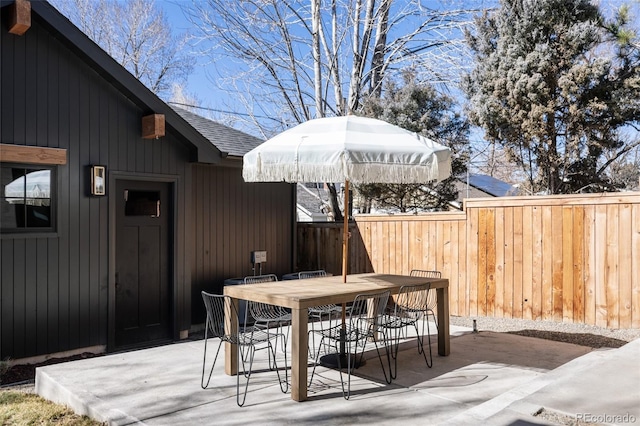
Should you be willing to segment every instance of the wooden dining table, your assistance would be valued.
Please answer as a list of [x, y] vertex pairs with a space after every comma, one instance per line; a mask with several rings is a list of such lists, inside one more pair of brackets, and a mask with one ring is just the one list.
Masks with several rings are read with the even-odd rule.
[[[450, 352], [448, 278], [430, 278], [388, 274], [366, 273], [348, 275], [346, 284], [342, 282], [342, 276], [334, 276], [243, 285], [224, 286], [224, 294], [230, 296], [237, 309], [238, 299], [266, 303], [285, 307], [291, 309], [292, 316], [290, 345], [291, 351], [291, 398], [296, 401], [303, 401], [307, 399], [308, 355], [308, 308], [321, 305], [349, 303], [358, 295], [374, 293], [383, 290], [389, 290], [391, 294], [397, 294], [403, 285], [418, 285], [430, 283], [431, 289], [436, 289], [437, 301], [438, 333], [438, 353], [442, 356], [448, 356]], [[225, 372], [229, 375], [238, 374], [238, 354], [233, 344], [225, 343]], [[235, 327], [235, 322], [227, 321], [226, 327]], [[228, 305], [227, 315], [231, 312]]]

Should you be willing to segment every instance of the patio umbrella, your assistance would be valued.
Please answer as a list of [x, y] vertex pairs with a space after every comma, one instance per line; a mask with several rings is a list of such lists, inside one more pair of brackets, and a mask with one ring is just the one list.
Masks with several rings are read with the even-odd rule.
[[[349, 115], [338, 117], [320, 118], [308, 121], [278, 134], [247, 153], [243, 160], [243, 177], [246, 182], [345, 182], [344, 207], [348, 206], [349, 184], [380, 183], [409, 184], [443, 180], [450, 176], [451, 162], [451, 150], [421, 135], [377, 119]], [[342, 281], [347, 281], [348, 247], [348, 213], [344, 213]]]

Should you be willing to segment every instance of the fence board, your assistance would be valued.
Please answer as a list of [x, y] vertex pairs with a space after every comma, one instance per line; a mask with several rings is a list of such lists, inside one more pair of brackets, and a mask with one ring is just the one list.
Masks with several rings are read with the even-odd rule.
[[523, 230], [523, 255], [522, 272], [523, 276], [522, 301], [522, 315], [524, 319], [532, 319], [532, 298], [533, 256], [533, 249], [534, 245], [533, 236], [533, 225], [532, 221], [533, 217], [533, 206], [523, 206], [522, 210], [523, 214], [522, 222]]
[[479, 213], [478, 236], [477, 287], [477, 305], [478, 315], [483, 316], [487, 314], [486, 304], [487, 300], [486, 294], [487, 284], [487, 233], [488, 209], [480, 209]]
[[495, 280], [496, 262], [496, 234], [495, 208], [488, 209], [487, 222], [487, 251], [486, 260], [487, 276], [486, 303], [487, 307], [486, 309], [487, 315], [491, 316], [495, 315], [496, 284]]
[[500, 208], [495, 210], [495, 278], [494, 282], [495, 288], [495, 301], [494, 316], [500, 317], [504, 316], [504, 286], [505, 246], [504, 209]]
[[399, 270], [407, 272], [404, 273], [409, 273], [409, 261], [410, 245], [411, 241], [410, 240], [409, 223], [405, 222], [400, 222], [402, 233], [401, 241], [402, 245], [401, 256], [402, 254], [402, 262], [400, 266]]
[[606, 258], [607, 252], [607, 205], [597, 205], [595, 208], [595, 239], [593, 243], [595, 244], [595, 263], [596, 267], [595, 272], [596, 281], [595, 292], [595, 325], [602, 327], [607, 327], [607, 313], [606, 286], [605, 286], [607, 274], [606, 268], [607, 268]]
[[618, 315], [620, 328], [630, 328], [632, 323], [632, 314], [631, 309], [632, 293], [631, 289], [632, 277], [632, 267], [631, 262], [625, 262], [621, 259], [632, 259], [632, 240], [626, 236], [632, 235], [632, 216], [631, 205], [622, 203], [619, 207], [619, 232], [618, 236], [619, 246], [618, 256], [619, 262], [619, 273], [618, 277], [619, 287], [619, 313]]
[[438, 263], [438, 258], [437, 235], [437, 225], [438, 223], [434, 221], [430, 221], [428, 225], [428, 254], [426, 260], [426, 264], [430, 266], [428, 269], [439, 270], [440, 266]]
[[595, 206], [584, 206], [584, 261], [585, 267], [583, 268], [584, 272], [584, 321], [588, 324], [596, 324], [596, 287], [597, 271], [596, 264], [597, 260], [596, 255], [596, 242], [595, 211]]
[[606, 205], [607, 225], [607, 234], [606, 243], [607, 247], [606, 256], [606, 317], [607, 327], [618, 328], [619, 300], [618, 296], [619, 286], [618, 277], [619, 273], [618, 266], [618, 260], [619, 248], [618, 244], [619, 214], [619, 210], [618, 205]]
[[542, 206], [543, 228], [543, 238], [542, 283], [542, 312], [543, 318], [553, 318], [553, 238], [552, 215], [552, 210], [551, 206]]
[[566, 206], [562, 208], [562, 266], [562, 320], [565, 322], [573, 322], [573, 307], [574, 303], [573, 296], [573, 275], [574, 269], [573, 248], [573, 237], [574, 233], [573, 224], [573, 207]]
[[573, 261], [573, 322], [585, 322], [585, 279], [583, 271], [584, 265], [584, 246], [583, 241], [585, 237], [584, 220], [584, 206], [575, 206], [572, 217], [573, 237], [571, 244]]
[[[451, 240], [451, 256], [450, 271], [447, 276], [457, 276], [453, 283], [450, 283], [449, 293], [459, 295], [460, 280], [458, 276], [461, 270], [460, 267], [460, 261], [461, 259], [459, 251], [460, 245], [460, 239], [459, 226], [455, 223], [451, 223]], [[453, 315], [459, 315], [459, 307], [457, 303], [450, 303], [450, 313]]]
[[523, 255], [524, 251], [523, 242], [523, 206], [513, 207], [513, 236], [514, 234], [513, 251], [514, 255], [513, 262], [514, 266], [513, 273], [513, 299], [512, 316], [515, 318], [522, 318], [523, 286]]
[[466, 221], [467, 243], [466, 257], [468, 260], [468, 274], [466, 282], [466, 292], [465, 297], [466, 301], [465, 306], [470, 316], [477, 315], [477, 292], [476, 294], [477, 275], [478, 243], [477, 245], [478, 232], [477, 228], [478, 224], [478, 209], [472, 209], [467, 212], [468, 221]]
[[504, 223], [505, 257], [505, 271], [504, 275], [505, 283], [503, 295], [503, 308], [505, 317], [509, 318], [513, 317], [513, 298], [514, 266], [514, 228], [513, 207], [504, 208]]
[[532, 261], [531, 303], [531, 311], [532, 319], [539, 320], [542, 318], [542, 302], [543, 296], [542, 287], [543, 253], [542, 248], [543, 242], [542, 209], [535, 205], [532, 209], [532, 236], [533, 240]]
[[552, 295], [553, 317], [554, 321], [562, 321], [562, 300], [563, 278], [563, 257], [562, 253], [563, 249], [563, 239], [562, 226], [563, 222], [562, 211], [562, 206], [552, 206], [551, 210], [552, 212], [552, 251], [553, 255], [552, 268]]
[[631, 300], [632, 322], [631, 326], [634, 328], [640, 328], [640, 204], [634, 204], [632, 208], [632, 255], [631, 259], [632, 279], [632, 291]]
[[[571, 321], [607, 327], [640, 328], [640, 193], [598, 194], [584, 196], [520, 197], [466, 201], [464, 213], [441, 213], [410, 215], [360, 215], [352, 225], [350, 272], [377, 272], [406, 274], [412, 269], [439, 269], [450, 281], [450, 308], [453, 315], [474, 316], [519, 317], [540, 320]], [[310, 257], [307, 263], [322, 263], [334, 273], [341, 273], [341, 224], [299, 224], [298, 257]], [[303, 229], [310, 226], [322, 228], [314, 232]]]
[[466, 221], [459, 221], [457, 224], [460, 243], [458, 248], [459, 258], [459, 271], [456, 277], [458, 282], [458, 310], [457, 315], [466, 315], [469, 310], [468, 299], [466, 296], [468, 293], [468, 272], [469, 268], [467, 266], [468, 259], [467, 255], [468, 239], [466, 232]]

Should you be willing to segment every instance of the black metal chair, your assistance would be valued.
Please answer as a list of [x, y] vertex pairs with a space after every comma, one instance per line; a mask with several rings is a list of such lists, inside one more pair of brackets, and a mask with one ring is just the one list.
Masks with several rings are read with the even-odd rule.
[[[338, 367], [340, 373], [343, 396], [347, 401], [350, 397], [351, 374], [354, 368], [361, 363], [367, 341], [373, 341], [377, 352], [386, 382], [391, 384], [391, 376], [387, 374], [378, 343], [381, 334], [389, 369], [391, 368], [388, 348], [386, 342], [385, 331], [380, 326], [381, 321], [383, 320], [390, 293], [389, 291], [370, 294], [361, 294], [356, 296], [352, 305], [348, 319], [345, 324], [340, 324], [321, 331], [322, 337], [316, 353], [316, 358], [309, 383], [310, 386], [314, 376], [321, 348], [326, 338], [334, 343], [337, 355]], [[344, 344], [347, 365], [343, 365], [340, 354], [340, 347]], [[345, 366], [348, 374], [346, 390], [342, 370]], [[351, 354], [354, 354], [353, 360]]]
[[[259, 302], [248, 301], [245, 315], [250, 315], [255, 327], [263, 329], [268, 333], [273, 326], [277, 328], [279, 336], [282, 336], [282, 351], [286, 352], [289, 328], [287, 328], [286, 334], [281, 331], [284, 326], [290, 324], [292, 317], [290, 312], [283, 307]], [[277, 276], [273, 274], [266, 274], [264, 275], [248, 276], [244, 278], [244, 284], [250, 284], [272, 282], [278, 281]], [[249, 322], [249, 318], [245, 317], [245, 323]], [[273, 368], [273, 364], [270, 363], [270, 368]], [[277, 341], [275, 345], [277, 349]]]
[[[430, 285], [406, 285], [401, 287], [398, 294], [395, 297], [395, 302], [389, 313], [385, 315], [380, 324], [380, 327], [389, 332], [386, 337], [392, 342], [390, 345], [390, 354], [394, 361], [392, 369], [390, 366], [390, 374], [392, 379], [397, 378], [397, 357], [400, 340], [400, 336], [406, 331], [408, 327], [413, 326], [415, 330], [418, 349], [418, 353], [422, 354], [428, 367], [431, 368], [433, 364], [432, 355], [430, 334], [428, 321], [425, 321], [428, 297]], [[427, 358], [424, 348], [423, 339], [418, 329], [418, 321], [422, 319], [423, 323], [423, 332], [425, 322], [429, 348], [429, 358]]]
[[[311, 330], [309, 332], [310, 339], [309, 340], [309, 357], [315, 360], [315, 334], [317, 333], [321, 333], [323, 325], [323, 321], [328, 320], [329, 322], [329, 327], [331, 327], [334, 316], [342, 311], [342, 307], [334, 304], [327, 305], [324, 305], [308, 308], [308, 314], [311, 326]], [[328, 275], [325, 270], [315, 270], [311, 271], [303, 271], [296, 274], [298, 279], [315, 278], [326, 276]], [[316, 332], [316, 322], [319, 322], [320, 326], [320, 330]]]
[[[438, 329], [437, 319], [435, 314], [435, 310], [437, 306], [437, 297], [435, 292], [430, 289], [428, 293], [426, 313], [427, 315], [427, 321], [428, 319], [428, 315], [431, 315], [436, 326], [436, 329]], [[436, 270], [422, 270], [414, 269], [410, 272], [410, 276], [424, 277], [429, 278], [441, 278], [441, 272]]]
[[[238, 355], [238, 360], [242, 362], [243, 372], [237, 371], [236, 398], [238, 406], [244, 406], [249, 382], [252, 372], [252, 368], [256, 350], [267, 349], [269, 353], [269, 358], [273, 357], [275, 367], [282, 392], [286, 393], [288, 389], [288, 372], [286, 351], [284, 358], [284, 370], [285, 374], [284, 381], [280, 376], [280, 371], [277, 366], [275, 349], [270, 340], [279, 338], [278, 333], [268, 333], [264, 330], [251, 326], [240, 327], [237, 309], [229, 296], [211, 294], [203, 291], [202, 295], [207, 314], [205, 329], [205, 341], [201, 382], [201, 386], [204, 390], [209, 386], [213, 370], [223, 343], [229, 343], [237, 345]], [[207, 345], [210, 338], [220, 338], [214, 360], [205, 383], [207, 356]], [[228, 320], [233, 331], [225, 330], [225, 305], [230, 307], [231, 316]], [[243, 395], [240, 396], [240, 375], [246, 378]]]

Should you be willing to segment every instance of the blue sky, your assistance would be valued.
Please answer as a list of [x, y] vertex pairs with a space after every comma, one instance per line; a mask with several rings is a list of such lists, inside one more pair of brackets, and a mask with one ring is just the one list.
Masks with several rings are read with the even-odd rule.
[[[186, 89], [188, 94], [194, 94], [196, 95], [200, 105], [222, 111], [228, 111], [241, 112], [242, 110], [238, 104], [232, 94], [216, 89], [216, 84], [212, 81], [210, 75], [216, 72], [215, 64], [210, 63], [208, 59], [197, 55], [198, 64], [196, 66], [193, 73], [189, 78]], [[193, 0], [156, 0], [156, 4], [163, 9], [172, 27], [176, 33], [183, 33], [192, 29], [192, 25], [185, 17], [180, 6], [190, 6]], [[426, 0], [425, 2], [431, 7], [437, 7], [442, 8], [446, 6], [450, 0]], [[494, 2], [496, 0], [474, 0], [464, 3], [465, 7], [470, 7], [472, 3], [484, 5]], [[214, 112], [208, 113], [205, 109], [197, 111], [205, 116], [216, 119], [221, 115]], [[223, 67], [230, 66], [230, 62], [225, 61], [221, 66]], [[462, 0], [454, 0], [459, 2]]]
[[[227, 93], [217, 90], [214, 83], [210, 79], [207, 74], [215, 72], [215, 66], [209, 62], [209, 58], [204, 58], [199, 55], [195, 55], [198, 62], [188, 80], [186, 89], [189, 94], [195, 94], [201, 105], [210, 108], [222, 110], [226, 110], [233, 109], [228, 106], [233, 103], [232, 96]], [[181, 9], [181, 5], [190, 5], [193, 0], [156, 0], [156, 4], [163, 9], [172, 27], [176, 33], [183, 33], [189, 31], [192, 27], [191, 23], [186, 19]], [[622, 4], [631, 4], [636, 15], [640, 15], [640, 0], [601, 0], [601, 7], [606, 13], [610, 14]], [[473, 0], [471, 3], [487, 6], [498, 3], [498, 0]], [[447, 2], [440, 0], [426, 0], [432, 7], [436, 3], [442, 7]], [[205, 111], [200, 111], [202, 115], [209, 116]], [[637, 21], [640, 16], [636, 16]], [[229, 64], [225, 62], [225, 67]]]
[[[227, 96], [216, 90], [213, 84], [207, 77], [207, 66], [208, 59], [197, 56], [197, 64], [187, 83], [187, 91], [197, 95], [203, 106], [212, 108], [225, 109], [221, 100], [221, 96]], [[178, 33], [184, 33], [188, 31], [192, 25], [185, 17], [180, 7], [180, 3], [188, 4], [191, 0], [156, 0], [158, 5], [163, 9], [173, 29]]]
[[[188, 80], [186, 88], [188, 94], [196, 95], [200, 105], [215, 110], [241, 112], [237, 105], [231, 106], [234, 102], [233, 96], [226, 92], [216, 89], [216, 85], [208, 78], [208, 73], [215, 73], [215, 67], [208, 59], [196, 54], [198, 62]], [[189, 5], [192, 0], [156, 0], [156, 4], [163, 9], [175, 33], [183, 33], [189, 31], [192, 25], [185, 17], [181, 9], [181, 5]], [[623, 3], [632, 4], [637, 23], [640, 18], [640, 0], [602, 0], [601, 6], [604, 11], [609, 14]], [[201, 115], [218, 120], [224, 114], [200, 109], [196, 111]], [[473, 0], [477, 3], [487, 6], [498, 1], [492, 0]], [[471, 137], [475, 140], [482, 140], [482, 132], [476, 131]], [[442, 4], [440, 0], [427, 0], [435, 2]], [[241, 129], [247, 131], [248, 129]]]

